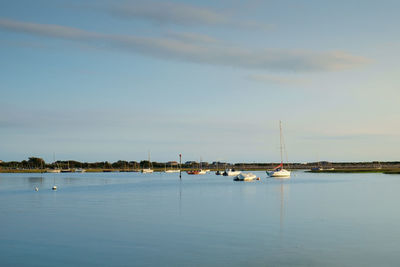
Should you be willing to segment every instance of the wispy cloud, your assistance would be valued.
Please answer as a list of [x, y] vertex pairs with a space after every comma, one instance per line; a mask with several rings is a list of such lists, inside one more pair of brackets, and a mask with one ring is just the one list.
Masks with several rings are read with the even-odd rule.
[[275, 71], [333, 71], [354, 68], [368, 63], [368, 59], [341, 51], [316, 52], [300, 50], [256, 49], [252, 49], [234, 46], [230, 46], [223, 43], [209, 45], [208, 43], [196, 41], [195, 38], [171, 38], [161, 37], [157, 38], [143, 37], [131, 35], [120, 35], [91, 32], [76, 28], [49, 24], [41, 24], [24, 22], [7, 19], [0, 19], [0, 29], [27, 34], [52, 38], [70, 40], [86, 44], [96, 48], [101, 48], [114, 49], [143, 54], [159, 58], [170, 59], [198, 63], [236, 67], [252, 69], [261, 69]]
[[159, 24], [170, 24], [188, 26], [233, 26], [259, 30], [270, 30], [273, 26], [263, 23], [249, 20], [237, 19], [233, 18], [231, 14], [223, 11], [201, 6], [168, 1], [154, 1], [132, 0], [134, 1], [113, 2], [112, 5], [107, 4], [90, 6], [91, 9], [99, 10], [115, 17], [126, 19], [143, 20]]
[[220, 40], [204, 34], [200, 34], [187, 32], [180, 32], [171, 31], [167, 32], [166, 37], [178, 40], [184, 42], [200, 43], [209, 44], [213, 44], [221, 42]]
[[247, 79], [252, 81], [264, 83], [268, 84], [287, 85], [291, 85], [302, 86], [311, 84], [311, 80], [305, 78], [301, 78], [291, 77], [281, 75], [261, 74], [252, 74], [247, 76]]
[[131, 1], [129, 2], [115, 4], [108, 6], [103, 6], [102, 10], [112, 15], [127, 18], [138, 18], [153, 21], [159, 23], [169, 23], [181, 25], [194, 24], [212, 25], [225, 24], [229, 22], [229, 18], [225, 15], [219, 13], [211, 9], [181, 3], [177, 3], [165, 1], [161, 2], [153, 1]]
[[308, 140], [327, 140], [335, 141], [356, 140], [364, 140], [375, 139], [377, 140], [387, 138], [398, 138], [399, 134], [387, 133], [359, 133], [357, 134], [340, 134], [334, 135], [330, 134], [324, 135], [313, 135], [303, 136], [303, 139]]

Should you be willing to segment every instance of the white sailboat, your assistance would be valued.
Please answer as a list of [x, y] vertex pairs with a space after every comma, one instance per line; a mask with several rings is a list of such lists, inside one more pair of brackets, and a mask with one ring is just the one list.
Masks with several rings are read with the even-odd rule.
[[152, 166], [150, 158], [150, 152], [148, 152], [148, 158], [149, 164], [149, 168], [145, 168], [140, 171], [143, 173], [152, 173], [154, 172], [152, 168], [150, 167]]
[[46, 172], [49, 173], [59, 173], [62, 171], [59, 169], [47, 169]]
[[175, 169], [173, 167], [171, 162], [171, 169], [167, 169], [167, 168], [166, 164], [167, 165], [165, 162], [165, 171], [163, 172], [168, 173], [179, 173], [180, 171], [180, 169], [179, 168]]
[[207, 170], [200, 169], [198, 173], [200, 175], [205, 175], [207, 172]]
[[199, 165], [200, 168], [198, 174], [201, 175], [205, 175], [206, 174], [208, 170], [203, 170], [202, 167], [202, 157], [200, 157], [200, 167]]
[[[57, 163], [57, 166], [53, 169], [46, 169], [46, 172], [49, 173], [60, 173], [61, 171], [61, 170], [58, 165]], [[53, 153], [53, 165], [56, 165], [55, 157], [55, 153]]]
[[178, 169], [168, 169], [170, 170], [166, 170], [165, 173], [178, 173], [181, 171]]
[[272, 170], [274, 171], [267, 171], [268, 176], [276, 178], [290, 178], [291, 172], [283, 168], [283, 153], [284, 143], [282, 131], [282, 123], [283, 122], [279, 121], [280, 131], [280, 147], [281, 163]]

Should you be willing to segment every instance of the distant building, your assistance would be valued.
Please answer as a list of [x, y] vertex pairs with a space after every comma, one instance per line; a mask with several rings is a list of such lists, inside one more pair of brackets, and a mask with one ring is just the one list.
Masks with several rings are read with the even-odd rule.
[[186, 165], [197, 164], [197, 162], [195, 161], [186, 161], [185, 163]]
[[178, 162], [174, 161], [170, 161], [166, 163], [169, 165], [174, 166], [178, 165]]
[[1, 161], [0, 159], [0, 163], [3, 163], [2, 159]]

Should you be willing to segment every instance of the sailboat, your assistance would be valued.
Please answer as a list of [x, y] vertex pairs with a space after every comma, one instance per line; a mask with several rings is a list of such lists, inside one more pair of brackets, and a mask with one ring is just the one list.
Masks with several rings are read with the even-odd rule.
[[165, 173], [179, 173], [180, 171], [180, 169], [176, 168], [178, 169], [174, 169], [172, 165], [172, 162], [171, 165], [171, 169], [167, 169], [166, 163], [165, 166]]
[[192, 175], [204, 175], [210, 170], [203, 170], [202, 167], [202, 158], [200, 157], [199, 169], [195, 170], [193, 170], [187, 171], [187, 174]]
[[55, 160], [55, 153], [53, 153], [53, 165], [57, 165], [57, 167], [56, 167], [53, 169], [46, 169], [46, 172], [49, 173], [60, 173], [61, 171], [62, 170], [58, 167], [58, 165]]
[[272, 170], [274, 171], [267, 171], [268, 176], [276, 178], [290, 178], [291, 172], [283, 168], [283, 153], [284, 143], [282, 129], [282, 123], [283, 122], [279, 121], [280, 131], [280, 147], [281, 163]]
[[150, 154], [150, 152], [148, 152], [148, 158], [149, 164], [149, 168], [145, 168], [140, 171], [143, 173], [152, 173], [154, 172], [152, 168], [151, 170], [152, 163], [151, 165]]
[[61, 169], [61, 172], [64, 173], [69, 173], [73, 171], [71, 170], [69, 165], [69, 161], [67, 161], [67, 169]]

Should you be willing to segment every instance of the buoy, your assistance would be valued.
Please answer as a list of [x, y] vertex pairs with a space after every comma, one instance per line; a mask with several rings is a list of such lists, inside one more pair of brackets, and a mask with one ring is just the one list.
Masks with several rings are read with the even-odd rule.
[[34, 190], [37, 191], [40, 189], [37, 187], [35, 187]]
[[256, 180], [260, 180], [260, 177], [257, 177]]
[[52, 190], [57, 190], [57, 186], [54, 185], [52, 188]]

